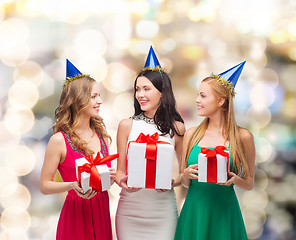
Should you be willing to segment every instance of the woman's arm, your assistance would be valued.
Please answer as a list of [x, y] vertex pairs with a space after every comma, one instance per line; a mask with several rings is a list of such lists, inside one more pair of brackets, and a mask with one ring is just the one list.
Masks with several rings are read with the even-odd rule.
[[248, 130], [244, 129], [240, 129], [240, 134], [245, 154], [246, 159], [249, 169], [249, 176], [245, 179], [238, 176], [235, 173], [231, 172], [229, 174], [229, 178], [225, 185], [230, 186], [228, 185], [234, 184], [241, 188], [246, 189], [244, 190], [249, 190], [253, 189], [254, 185], [254, 179], [255, 159], [255, 148], [253, 136]]
[[132, 119], [125, 119], [121, 120], [118, 127], [117, 136], [117, 150], [119, 154], [119, 156], [117, 162], [117, 170], [116, 174], [115, 181], [119, 186], [123, 188], [127, 191], [130, 192], [134, 192], [139, 190], [140, 188], [133, 187], [129, 187], [127, 186], [126, 165], [126, 156], [128, 139], [132, 126]]
[[184, 169], [182, 173], [181, 174], [181, 183], [184, 187], [188, 188], [190, 186], [191, 180], [189, 179], [198, 179], [198, 176], [196, 175], [198, 172], [198, 164], [194, 164], [189, 166], [185, 163], [185, 159], [188, 149], [189, 142], [196, 128], [189, 128], [185, 133], [183, 142], [182, 161], [182, 169]]
[[58, 168], [59, 163], [65, 159], [66, 153], [66, 147], [64, 139], [61, 133], [55, 133], [50, 139], [46, 149], [44, 161], [43, 166], [41, 171], [40, 186], [40, 192], [46, 195], [51, 194], [55, 194], [65, 192], [74, 189], [79, 196], [86, 199], [89, 199], [96, 195], [96, 191], [89, 191], [85, 193], [77, 181], [71, 182], [55, 182], [54, 177]]
[[184, 124], [180, 122], [176, 122], [176, 127], [179, 132], [180, 136], [176, 134], [175, 133], [174, 139], [175, 137], [175, 150], [178, 162], [179, 172], [179, 176], [175, 179], [173, 181], [172, 187], [179, 186], [181, 183], [181, 174], [182, 156], [182, 151], [184, 134], [186, 130]]
[[72, 182], [55, 182], [54, 179], [59, 163], [65, 159], [66, 151], [66, 147], [64, 139], [61, 133], [55, 133], [50, 139], [46, 149], [44, 161], [43, 166], [41, 172], [40, 185], [40, 189], [41, 193], [48, 195], [49, 194], [55, 194], [65, 192], [74, 189], [82, 193], [83, 193], [83, 189], [79, 187], [78, 183]]

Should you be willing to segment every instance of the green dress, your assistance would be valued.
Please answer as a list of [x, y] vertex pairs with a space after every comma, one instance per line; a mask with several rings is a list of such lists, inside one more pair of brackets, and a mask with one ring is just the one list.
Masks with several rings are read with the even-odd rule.
[[[232, 184], [231, 186], [220, 185], [213, 183], [198, 182], [196, 179], [192, 179], [187, 195], [178, 220], [175, 236], [175, 240], [183, 239], [184, 240], [248, 240], [239, 204]], [[195, 145], [190, 154], [188, 160], [188, 165], [190, 165], [198, 163], [198, 156], [201, 150], [201, 147]], [[231, 157], [229, 162], [230, 166], [230, 171], [232, 171], [232, 161]]]

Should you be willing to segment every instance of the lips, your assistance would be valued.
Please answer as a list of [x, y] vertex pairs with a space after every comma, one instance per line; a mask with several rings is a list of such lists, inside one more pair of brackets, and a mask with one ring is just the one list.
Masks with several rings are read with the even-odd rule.
[[148, 103], [150, 101], [146, 100], [142, 100], [141, 102], [141, 100], [139, 101], [140, 105], [144, 105]]

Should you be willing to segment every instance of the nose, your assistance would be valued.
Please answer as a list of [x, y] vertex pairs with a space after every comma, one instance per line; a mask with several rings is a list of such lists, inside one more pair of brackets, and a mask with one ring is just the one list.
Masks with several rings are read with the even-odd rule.
[[142, 90], [138, 90], [136, 94], [137, 94], [138, 97], [144, 97], [144, 94]]
[[198, 96], [195, 101], [197, 103], [199, 103], [200, 102], [199, 97], [200, 96]]
[[102, 101], [101, 97], [98, 96], [97, 98], [97, 102], [98, 104], [102, 104], [103, 103], [103, 99]]

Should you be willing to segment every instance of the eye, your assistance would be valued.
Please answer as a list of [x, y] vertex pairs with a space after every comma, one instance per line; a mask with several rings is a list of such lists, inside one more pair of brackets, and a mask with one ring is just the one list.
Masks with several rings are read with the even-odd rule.
[[150, 90], [150, 88], [146, 88], [143, 90], [148, 91]]

